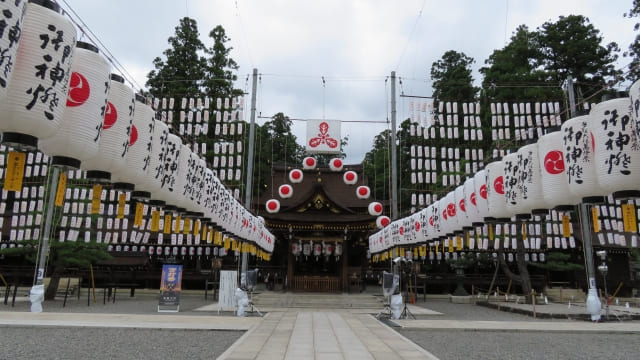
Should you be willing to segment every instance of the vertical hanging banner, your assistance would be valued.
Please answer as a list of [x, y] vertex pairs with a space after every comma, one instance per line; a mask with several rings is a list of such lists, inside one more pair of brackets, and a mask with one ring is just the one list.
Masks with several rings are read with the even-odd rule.
[[307, 120], [307, 131], [306, 152], [310, 154], [340, 154], [341, 130], [340, 128], [341, 122], [337, 120]]
[[158, 312], [179, 312], [179, 305], [181, 290], [182, 273], [183, 269], [182, 265], [172, 264], [163, 264], [162, 273], [158, 308]]
[[102, 185], [97, 184], [93, 186], [93, 195], [91, 205], [91, 214], [98, 214], [100, 210], [101, 199], [102, 189]]
[[61, 172], [59, 176], [59, 178], [56, 196], [54, 205], [59, 207], [63, 206], [65, 194], [66, 190], [67, 176], [66, 172]]
[[153, 210], [151, 216], [151, 231], [154, 232], [158, 232], [159, 230], [160, 215], [160, 211], [156, 210]]
[[124, 218], [124, 214], [126, 199], [126, 194], [122, 193], [120, 193], [118, 199], [117, 217], [118, 219], [122, 219]]
[[172, 215], [170, 214], [165, 214], [164, 219], [163, 233], [165, 234], [169, 234], [171, 233]]
[[4, 185], [4, 190], [9, 191], [22, 191], [22, 185], [25, 167], [26, 153], [11, 151], [13, 152], [9, 152], [7, 162], [6, 173]]
[[144, 204], [140, 203], [137, 203], [136, 205], [134, 221], [134, 226], [138, 226], [138, 227], [142, 226], [143, 216], [144, 208]]

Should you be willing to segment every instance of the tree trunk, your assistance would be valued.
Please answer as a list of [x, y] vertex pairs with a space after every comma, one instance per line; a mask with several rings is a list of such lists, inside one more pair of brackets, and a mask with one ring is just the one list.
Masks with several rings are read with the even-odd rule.
[[503, 257], [503, 240], [499, 241], [498, 256], [503, 272], [513, 281], [520, 285], [521, 287], [527, 303], [531, 303], [531, 294], [532, 290], [531, 281], [524, 255], [524, 243], [522, 237], [522, 223], [518, 222], [516, 227], [517, 231], [516, 236], [516, 262], [519, 274], [515, 274], [509, 269], [508, 265]]
[[50, 276], [50, 281], [45, 291], [45, 300], [54, 300], [59, 286], [60, 277], [64, 268], [56, 266], [54, 270]]

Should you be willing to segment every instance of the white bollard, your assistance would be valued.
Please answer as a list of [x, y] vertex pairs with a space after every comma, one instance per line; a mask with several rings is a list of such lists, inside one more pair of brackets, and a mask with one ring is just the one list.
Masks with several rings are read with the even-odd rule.
[[390, 306], [391, 310], [391, 318], [394, 319], [398, 319], [401, 317], [403, 302], [402, 295], [398, 294], [391, 296]]
[[31, 288], [30, 293], [31, 308], [31, 312], [38, 312], [36, 313], [43, 312], [42, 303], [44, 299], [44, 294], [45, 290], [43, 284], [39, 285], [35, 285]]
[[246, 310], [249, 304], [249, 302], [248, 297], [246, 292], [239, 288], [237, 288], [234, 295], [237, 302], [237, 317], [241, 317], [246, 315]]

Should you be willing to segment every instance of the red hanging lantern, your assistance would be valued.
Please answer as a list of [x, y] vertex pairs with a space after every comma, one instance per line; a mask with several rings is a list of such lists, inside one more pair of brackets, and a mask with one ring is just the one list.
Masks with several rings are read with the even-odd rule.
[[358, 186], [356, 190], [356, 196], [360, 199], [366, 199], [370, 197], [370, 188], [367, 186]]
[[343, 178], [345, 184], [349, 185], [353, 185], [357, 182], [358, 178], [357, 173], [353, 171], [348, 171], [344, 173]]
[[307, 170], [312, 170], [316, 168], [317, 162], [315, 158], [311, 157], [305, 157], [303, 160], [303, 168]]
[[331, 159], [329, 164], [332, 171], [341, 171], [343, 168], [343, 163], [342, 159], [338, 158], [333, 158], [335, 159]]
[[275, 213], [279, 212], [280, 208], [280, 202], [276, 199], [271, 199], [267, 201], [265, 206], [268, 213]]
[[283, 184], [282, 186], [281, 184], [278, 190], [279, 194], [280, 197], [284, 199], [289, 198], [293, 195], [293, 189], [291, 185], [287, 184]]
[[383, 211], [383, 205], [379, 202], [371, 202], [368, 207], [368, 211], [370, 215], [375, 216], [381, 215]]
[[291, 183], [298, 183], [302, 182], [303, 178], [303, 174], [302, 170], [298, 169], [294, 169], [289, 172], [289, 179]]
[[376, 220], [376, 224], [378, 228], [383, 228], [389, 225], [390, 221], [390, 218], [387, 216], [378, 216], [378, 217]]

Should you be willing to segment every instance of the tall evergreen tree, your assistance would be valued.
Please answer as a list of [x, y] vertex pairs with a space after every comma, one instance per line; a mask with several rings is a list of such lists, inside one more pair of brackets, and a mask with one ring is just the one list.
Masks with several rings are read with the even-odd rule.
[[[628, 50], [624, 53], [624, 57], [625, 56], [631, 57], [631, 61], [628, 66], [628, 72], [626, 76], [627, 80], [634, 81], [640, 78], [640, 34], [637, 34], [633, 42], [629, 45]], [[640, 0], [633, 0], [632, 7], [624, 16], [630, 18], [635, 18], [640, 17]], [[640, 28], [640, 22], [634, 23], [634, 31], [638, 31]]]
[[470, 67], [475, 61], [474, 59], [461, 52], [450, 50], [443, 54], [441, 59], [433, 63], [430, 72], [434, 90], [433, 97], [439, 99], [449, 101], [457, 101], [461, 102], [474, 100], [478, 89], [473, 86], [473, 82], [472, 71]]
[[175, 35], [168, 38], [170, 47], [163, 52], [166, 60], [156, 57], [153, 61], [154, 68], [147, 76], [148, 80], [146, 84], [151, 94], [155, 97], [198, 97], [202, 95], [201, 81], [205, 76], [207, 67], [205, 58], [198, 54], [206, 49], [199, 38], [196, 20], [186, 17], [181, 19], [179, 24], [175, 29]]
[[224, 97], [242, 95], [242, 90], [238, 89], [234, 89], [233, 84], [237, 79], [237, 75], [234, 73], [239, 67], [235, 60], [230, 57], [230, 53], [233, 47], [227, 47], [226, 43], [230, 40], [226, 35], [225, 30], [220, 24], [209, 33], [209, 37], [213, 39], [214, 42], [212, 46], [206, 50], [208, 57], [206, 67], [206, 79], [204, 82], [204, 87], [207, 95], [214, 97]]

